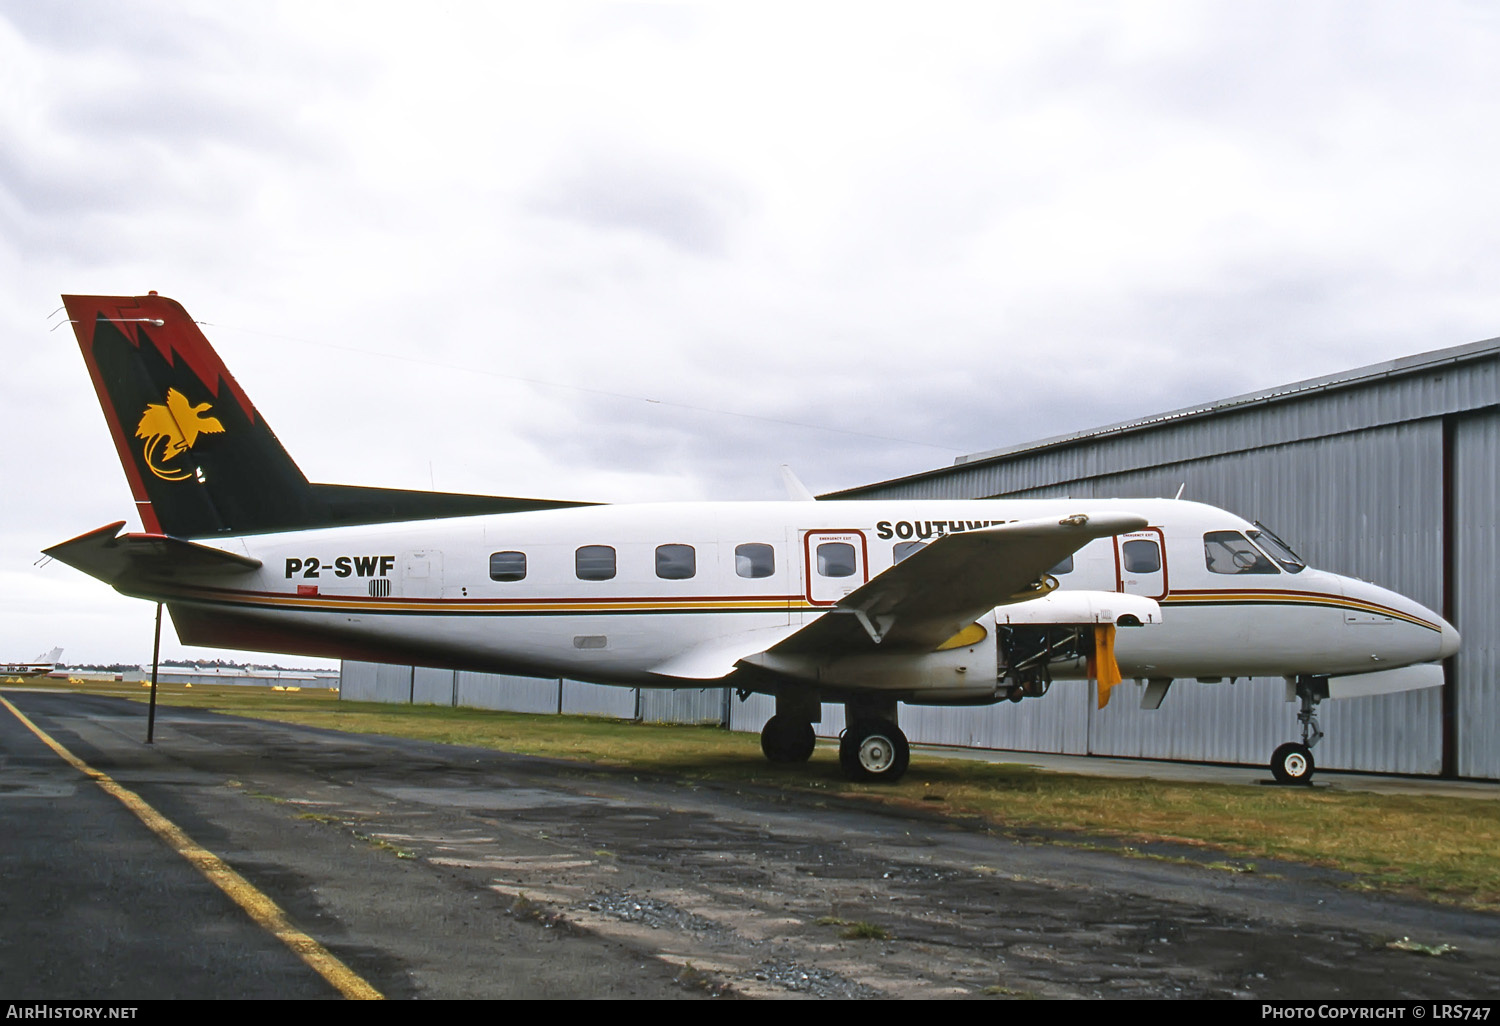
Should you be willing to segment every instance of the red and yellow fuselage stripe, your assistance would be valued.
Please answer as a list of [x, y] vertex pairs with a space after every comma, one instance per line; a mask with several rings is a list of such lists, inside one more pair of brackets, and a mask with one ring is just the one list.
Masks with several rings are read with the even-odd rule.
[[1441, 633], [1441, 625], [1406, 611], [1386, 605], [1346, 596], [1318, 592], [1265, 589], [1242, 589], [1238, 590], [1187, 590], [1173, 591], [1160, 601], [1163, 608], [1175, 608], [1262, 605], [1319, 606], [1393, 618]]

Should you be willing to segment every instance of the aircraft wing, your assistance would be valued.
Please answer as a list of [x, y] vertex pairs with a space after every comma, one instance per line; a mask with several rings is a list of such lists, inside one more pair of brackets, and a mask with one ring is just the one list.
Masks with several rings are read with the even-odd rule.
[[1143, 529], [1149, 522], [1139, 515], [1104, 512], [1015, 522], [943, 536], [845, 596], [823, 616], [767, 650], [777, 655], [850, 654], [879, 650], [932, 651], [993, 608], [1038, 597], [1046, 592], [1035, 587], [1046, 571], [1093, 539]]
[[246, 573], [263, 565], [256, 559], [166, 535], [154, 534], [117, 534], [124, 525], [122, 520], [44, 550], [45, 554], [115, 586], [146, 578], [157, 580], [184, 575], [195, 576]]
[[771, 666], [775, 656], [832, 656], [888, 651], [932, 651], [994, 607], [1035, 599], [1047, 592], [1033, 587], [1046, 571], [1093, 539], [1141, 529], [1149, 521], [1131, 514], [1101, 513], [1054, 519], [1020, 521], [941, 537], [863, 585], [811, 623], [764, 629], [717, 639], [684, 652], [653, 668], [653, 673], [672, 679], [702, 681], [724, 678], [741, 665]]

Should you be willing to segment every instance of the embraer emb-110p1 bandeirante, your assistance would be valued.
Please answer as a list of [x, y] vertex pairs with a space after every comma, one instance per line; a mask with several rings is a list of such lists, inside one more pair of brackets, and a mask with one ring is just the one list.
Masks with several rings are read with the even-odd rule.
[[1301, 704], [1302, 741], [1278, 747], [1271, 768], [1282, 781], [1309, 778], [1320, 700], [1441, 685], [1440, 661], [1457, 651], [1459, 636], [1439, 615], [1391, 591], [1307, 566], [1270, 532], [1215, 507], [1173, 500], [904, 500], [684, 503], [623, 506], [309, 483], [181, 305], [154, 294], [138, 298], [63, 297], [144, 525], [144, 533], [121, 533], [122, 521], [52, 547], [46, 553], [137, 597], [166, 603], [183, 643], [571, 679], [632, 687], [723, 687], [775, 696], [776, 712], [762, 730], [762, 748], [773, 762], [798, 763], [811, 757], [823, 702], [845, 704], [840, 764], [855, 779], [896, 780], [908, 765], [908, 744], [897, 723], [898, 704], [977, 705], [1042, 696], [1054, 679], [1094, 679], [1101, 707], [1124, 677], [1146, 681], [1143, 703], [1155, 709], [1173, 679], [1283, 676]]

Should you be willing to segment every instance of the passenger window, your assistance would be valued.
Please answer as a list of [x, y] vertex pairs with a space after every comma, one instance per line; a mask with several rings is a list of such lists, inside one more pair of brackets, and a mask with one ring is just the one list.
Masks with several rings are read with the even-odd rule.
[[763, 543], [747, 543], [738, 545], [735, 550], [735, 568], [737, 575], [743, 578], [756, 579], [770, 577], [775, 573], [775, 560], [773, 546]]
[[1240, 533], [1231, 531], [1208, 532], [1204, 537], [1205, 559], [1208, 570], [1220, 574], [1275, 574], [1279, 572], [1274, 563], [1264, 555]]
[[853, 576], [856, 571], [856, 558], [855, 549], [852, 544], [840, 542], [828, 542], [817, 545], [817, 566], [819, 575], [836, 578]]
[[1155, 573], [1161, 569], [1161, 560], [1159, 546], [1155, 541], [1137, 539], [1123, 542], [1122, 549], [1123, 560], [1125, 571], [1132, 573]]
[[577, 548], [575, 555], [576, 576], [581, 580], [601, 581], [613, 579], [616, 575], [616, 552], [613, 547], [602, 545], [588, 545]]
[[1070, 554], [1049, 570], [1048, 569], [1047, 573], [1054, 576], [1067, 574], [1073, 572], [1074, 566], [1074, 555]]
[[695, 549], [689, 544], [665, 544], [656, 547], [656, 573], [659, 578], [671, 580], [689, 579], [695, 576], [696, 570]]
[[919, 541], [911, 541], [909, 542], [898, 542], [893, 547], [894, 563], [898, 563], [904, 560], [928, 544], [927, 542]]
[[511, 582], [525, 579], [527, 572], [527, 558], [525, 552], [515, 551], [504, 551], [491, 554], [489, 558], [489, 576], [493, 581]]

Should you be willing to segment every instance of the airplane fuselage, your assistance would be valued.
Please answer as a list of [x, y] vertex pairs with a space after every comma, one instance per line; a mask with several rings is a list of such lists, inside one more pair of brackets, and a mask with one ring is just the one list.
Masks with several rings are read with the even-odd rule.
[[349, 658], [369, 658], [638, 686], [687, 686], [682, 675], [661, 672], [677, 657], [728, 638], [777, 637], [821, 616], [843, 596], [896, 563], [901, 547], [1011, 521], [1103, 510], [1143, 515], [1151, 525], [1142, 531], [1091, 541], [1053, 572], [1060, 588], [1142, 595], [1161, 604], [1160, 624], [1119, 631], [1115, 651], [1124, 677], [1148, 678], [1355, 674], [1441, 658], [1457, 640], [1440, 616], [1393, 591], [1309, 567], [1295, 570], [1248, 542], [1258, 531], [1239, 517], [1204, 504], [1169, 500], [1052, 500], [1048, 499], [689, 503], [600, 506], [211, 539], [214, 546], [262, 561], [261, 569], [227, 580], [195, 581], [188, 574], [143, 596], [168, 599], [184, 641]]

